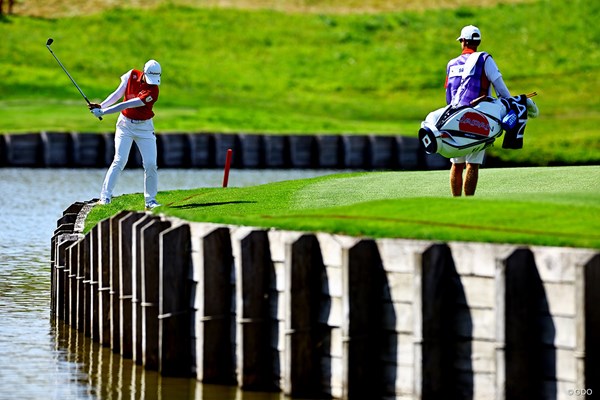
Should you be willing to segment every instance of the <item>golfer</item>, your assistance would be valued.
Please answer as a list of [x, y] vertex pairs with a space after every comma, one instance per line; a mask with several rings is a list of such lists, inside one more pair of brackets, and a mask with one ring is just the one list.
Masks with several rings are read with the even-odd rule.
[[[484, 95], [491, 96], [491, 86], [493, 86], [498, 97], [510, 97], [510, 94], [503, 80], [500, 72], [493, 58], [487, 52], [478, 52], [477, 49], [481, 41], [481, 32], [476, 26], [470, 25], [462, 29], [458, 40], [461, 44], [462, 51], [461, 55], [449, 61], [447, 65], [447, 73], [445, 86], [447, 104], [457, 107], [470, 104], [472, 100]], [[464, 180], [464, 194], [468, 196], [474, 195], [477, 186], [479, 168], [484, 159], [485, 149], [463, 157], [451, 158], [452, 166], [450, 172], [450, 183], [452, 196], [461, 196], [463, 189], [463, 173], [466, 164], [466, 172]]]
[[[149, 60], [145, 65], [143, 71], [133, 69], [121, 76], [121, 82], [117, 89], [100, 104], [92, 103], [88, 106], [95, 117], [120, 112], [116, 123], [115, 144], [115, 155], [113, 161], [106, 174], [101, 190], [99, 204], [110, 204], [113, 191], [119, 177], [126, 164], [133, 141], [135, 141], [142, 157], [144, 172], [144, 194], [145, 206], [147, 210], [160, 206], [156, 199], [158, 183], [157, 164], [157, 151], [153, 120], [154, 113], [152, 109], [159, 96], [159, 87], [161, 79], [161, 66], [156, 60]], [[115, 104], [122, 96], [124, 101]]]

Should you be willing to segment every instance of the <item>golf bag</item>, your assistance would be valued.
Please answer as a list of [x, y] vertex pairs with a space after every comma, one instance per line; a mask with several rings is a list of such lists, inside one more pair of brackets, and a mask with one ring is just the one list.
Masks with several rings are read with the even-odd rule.
[[496, 139], [506, 132], [503, 143], [503, 148], [518, 149], [522, 148], [524, 131], [528, 115], [526, 94], [514, 97], [497, 99], [488, 96], [478, 100], [469, 106], [454, 107], [450, 106], [431, 112], [422, 123], [419, 132], [419, 139], [428, 154], [437, 153], [447, 158], [460, 157], [483, 150], [491, 146]]

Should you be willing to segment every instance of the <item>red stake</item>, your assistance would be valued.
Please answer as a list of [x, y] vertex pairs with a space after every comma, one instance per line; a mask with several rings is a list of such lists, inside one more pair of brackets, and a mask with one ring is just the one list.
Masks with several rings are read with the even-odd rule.
[[226, 188], [228, 184], [229, 171], [230, 169], [232, 154], [232, 149], [228, 149], [227, 152], [225, 164], [223, 182], [222, 184], [223, 188]]

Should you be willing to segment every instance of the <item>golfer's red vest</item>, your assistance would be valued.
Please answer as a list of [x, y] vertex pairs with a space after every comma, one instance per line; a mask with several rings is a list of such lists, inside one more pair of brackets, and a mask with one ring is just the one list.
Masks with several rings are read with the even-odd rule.
[[134, 98], [139, 98], [144, 102], [143, 106], [131, 108], [128, 108], [122, 111], [123, 115], [134, 120], [146, 120], [151, 118], [155, 115], [152, 109], [154, 104], [157, 100], [159, 95], [159, 89], [158, 85], [150, 85], [142, 81], [143, 71], [132, 69], [127, 85], [124, 97], [124, 101]]

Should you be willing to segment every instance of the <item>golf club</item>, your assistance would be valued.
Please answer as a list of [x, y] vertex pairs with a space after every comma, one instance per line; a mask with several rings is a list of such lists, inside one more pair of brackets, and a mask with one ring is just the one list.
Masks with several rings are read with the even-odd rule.
[[[53, 42], [53, 38], [49, 38], [47, 41], [46, 46], [49, 51], [72, 82], [89, 105], [90, 103], [89, 99], [86, 96], [66, 69], [61, 62], [56, 56], [50, 47], [50, 46]], [[102, 117], [98, 117], [100, 121], [101, 119], [102, 121]]]

